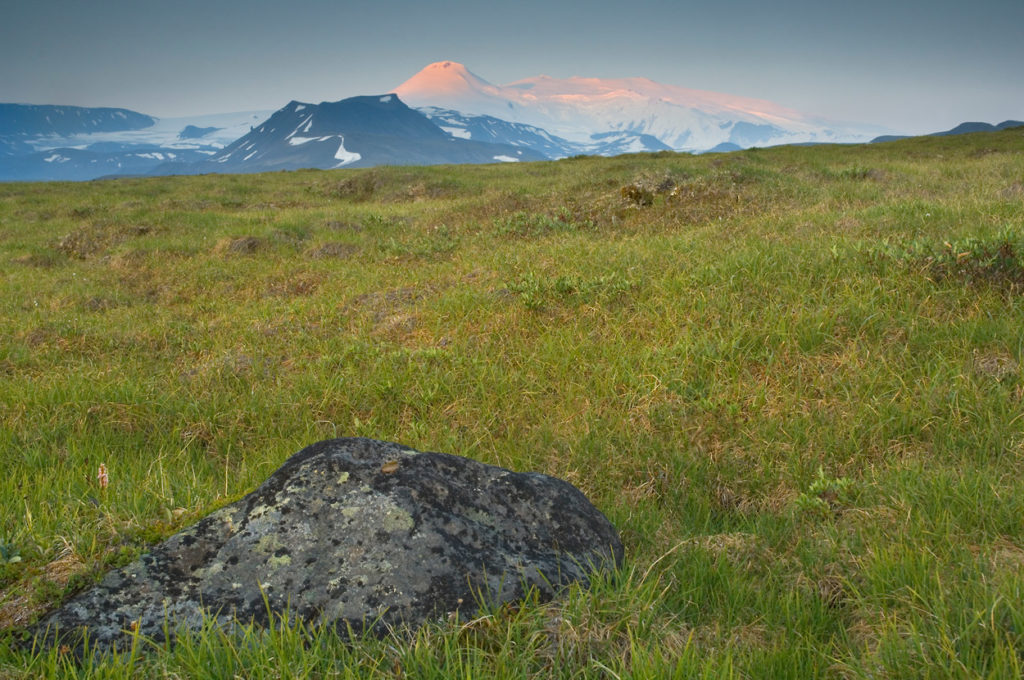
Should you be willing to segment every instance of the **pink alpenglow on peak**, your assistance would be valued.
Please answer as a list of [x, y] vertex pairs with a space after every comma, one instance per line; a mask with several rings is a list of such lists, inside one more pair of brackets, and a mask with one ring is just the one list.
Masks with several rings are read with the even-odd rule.
[[464, 65], [454, 62], [446, 61], [430, 64], [404, 83], [396, 92], [401, 96], [402, 92], [411, 92], [419, 89], [429, 92], [456, 92], [469, 89], [495, 88], [490, 83], [469, 71]]
[[[447, 61], [430, 64], [394, 90], [401, 100], [411, 106], [428, 106], [435, 100], [447, 102], [458, 102], [463, 105], [472, 105], [477, 100], [490, 97], [501, 98], [501, 88], [495, 86], [471, 72], [464, 65], [454, 62]], [[466, 110], [467, 113], [482, 113], [474, 110]]]
[[627, 132], [651, 135], [675, 150], [706, 150], [726, 141], [745, 146], [806, 142], [854, 142], [870, 140], [878, 130], [816, 118], [765, 100], [662, 84], [643, 77], [608, 79], [576, 76], [562, 79], [542, 75], [502, 85], [492, 84], [455, 61], [431, 63], [393, 91], [411, 107], [435, 107], [535, 126], [573, 142], [586, 142], [610, 132]]

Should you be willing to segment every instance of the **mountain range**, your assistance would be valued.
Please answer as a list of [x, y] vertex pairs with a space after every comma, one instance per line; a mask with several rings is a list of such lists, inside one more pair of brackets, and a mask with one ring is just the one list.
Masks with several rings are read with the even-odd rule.
[[767, 101], [661, 84], [645, 78], [606, 79], [575, 77], [561, 80], [542, 75], [497, 87], [469, 71], [463, 64], [447, 61], [430, 64], [394, 90], [409, 106], [453, 109], [465, 114], [483, 115], [534, 126], [566, 140], [586, 144], [609, 132], [648, 135], [669, 148], [680, 151], [704, 151], [726, 141], [743, 147], [801, 142], [866, 142], [880, 131], [873, 127], [832, 122], [806, 115]]
[[[493, 85], [454, 61], [432, 63], [387, 93], [316, 104], [293, 101], [276, 111], [255, 111], [163, 120], [125, 109], [9, 104], [0, 104], [0, 180], [82, 180], [108, 176], [155, 174], [245, 173], [304, 168], [342, 168], [408, 164], [486, 163], [554, 159], [578, 155], [612, 155], [647, 151], [722, 152], [776, 144], [850, 143], [899, 139], [874, 127], [823, 120], [765, 101], [656, 83], [644, 78], [607, 79], [534, 77], [504, 85]], [[941, 135], [1012, 127], [1021, 123], [1009, 120], [997, 126], [968, 122]]]

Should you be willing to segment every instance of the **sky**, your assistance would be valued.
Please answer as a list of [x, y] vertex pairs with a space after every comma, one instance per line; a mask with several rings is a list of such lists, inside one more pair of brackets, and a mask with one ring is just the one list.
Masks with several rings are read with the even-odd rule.
[[656, 0], [561, 2], [555, 0], [482, 3], [465, 0], [368, 0], [364, 2], [317, 0], [163, 0], [11, 0], [4, 9], [0, 32], [0, 102], [122, 107], [161, 117], [278, 109], [292, 99], [317, 103], [390, 91], [432, 61], [459, 61], [483, 79], [499, 85], [538, 75], [614, 78], [641, 76], [667, 84], [757, 98], [838, 121], [873, 124], [907, 135], [945, 130], [963, 121], [1024, 120], [1024, 0], [860, 0], [854, 3], [825, 0]]

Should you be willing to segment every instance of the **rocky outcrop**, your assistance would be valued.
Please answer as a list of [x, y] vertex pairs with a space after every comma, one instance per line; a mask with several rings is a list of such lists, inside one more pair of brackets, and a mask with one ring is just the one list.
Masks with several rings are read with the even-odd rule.
[[43, 618], [32, 631], [45, 644], [63, 643], [81, 651], [84, 633], [93, 649], [126, 648], [134, 631], [160, 642], [182, 629], [197, 630], [208, 616], [225, 625], [253, 622], [266, 625], [271, 615], [285, 614], [312, 623], [332, 623], [342, 632], [415, 627], [457, 611], [471, 617], [482, 599], [491, 604], [519, 600], [533, 587], [544, 600], [572, 582], [586, 583], [594, 570], [612, 568], [622, 562], [622, 545], [613, 526], [573, 485], [543, 474], [513, 472], [453, 455], [419, 452], [399, 445], [367, 439], [334, 439], [313, 444], [292, 456], [255, 491], [166, 540], [134, 563], [109, 573], [101, 582]]

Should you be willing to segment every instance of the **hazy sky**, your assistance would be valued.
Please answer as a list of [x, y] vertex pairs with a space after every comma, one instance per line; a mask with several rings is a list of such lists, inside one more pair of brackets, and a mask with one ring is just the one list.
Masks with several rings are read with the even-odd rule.
[[567, 2], [526, 0], [486, 3], [457, 0], [351, 2], [320, 0], [183, 0], [156, 2], [145, 0], [12, 0], [5, 4], [0, 25], [0, 101], [125, 107], [160, 117], [277, 108], [293, 99], [316, 102], [387, 92], [433, 61], [455, 60], [497, 85], [536, 75], [612, 77], [644, 76], [663, 83], [766, 99], [805, 112], [840, 120], [878, 124], [907, 134], [936, 131], [966, 120], [1024, 119], [1024, 0], [860, 0], [854, 3], [825, 0], [654, 0]]

